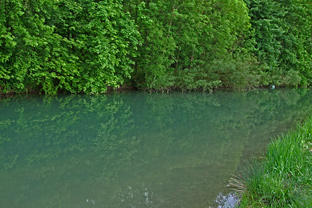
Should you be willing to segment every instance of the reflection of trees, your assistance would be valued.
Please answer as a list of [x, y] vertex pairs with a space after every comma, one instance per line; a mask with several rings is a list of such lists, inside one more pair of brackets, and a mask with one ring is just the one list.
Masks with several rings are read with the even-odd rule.
[[[129, 106], [125, 106], [119, 96], [100, 96], [96, 97], [74, 96], [67, 97], [47, 98], [34, 98], [30, 100], [27, 98], [20, 98], [14, 103], [6, 103], [0, 110], [2, 114], [1, 121], [10, 121], [9, 125], [1, 125], [1, 165], [6, 168], [6, 172], [15, 174], [16, 179], [12, 178], [15, 184], [7, 184], [7, 187], [12, 186], [18, 187], [19, 194], [15, 191], [16, 195], [23, 196], [25, 189], [31, 184], [38, 183], [42, 186], [32, 187], [28, 194], [20, 199], [15, 198], [10, 200], [10, 196], [7, 197], [8, 201], [24, 201], [28, 198], [39, 193], [47, 193], [46, 187], [51, 188], [51, 193], [41, 198], [35, 197], [41, 200], [45, 198], [50, 199], [52, 204], [60, 206], [58, 198], [69, 200], [74, 192], [72, 189], [75, 185], [93, 182], [97, 180], [100, 174], [99, 170], [95, 170], [94, 165], [107, 165], [102, 169], [113, 170], [105, 172], [111, 173], [107, 177], [116, 175], [115, 168], [111, 169], [112, 163], [109, 158], [114, 159], [114, 151], [122, 145], [131, 147], [131, 142], [123, 144], [122, 139], [127, 142], [127, 138], [116, 138], [116, 135], [124, 135], [131, 126], [131, 119], [128, 119], [129, 115]], [[120, 159], [120, 167], [127, 164]], [[102, 158], [111, 163], [100, 163]], [[8, 174], [2, 173], [3, 178], [8, 177]], [[106, 128], [103, 135], [102, 127]], [[125, 162], [131, 158], [125, 157]], [[38, 207], [41, 202], [37, 201]], [[51, 184], [51, 180], [56, 180]], [[7, 194], [13, 195], [9, 191]], [[63, 189], [58, 191], [61, 186]]]
[[150, 94], [138, 93], [114, 94], [106, 96], [81, 96], [77, 95], [53, 97], [26, 97], [2, 99], [0, 103], [0, 157], [1, 163], [0, 180], [3, 185], [0, 191], [4, 196], [0, 204], [6, 204], [10, 200], [17, 206], [34, 197], [38, 198], [34, 207], [48, 207], [44, 204], [61, 207], [84, 207], [87, 199], [94, 200], [96, 205], [103, 207], [110, 202], [110, 207], [126, 207], [131, 205], [139, 207], [165, 207], [204, 206], [217, 195], [216, 190], [223, 190], [227, 177], [237, 168], [244, 151], [252, 151], [256, 149], [255, 145], [263, 144], [273, 133], [280, 132], [294, 121], [307, 115], [311, 108], [311, 90], [283, 90], [269, 91], [261, 90], [242, 93], [218, 92], [214, 94], [190, 93]]

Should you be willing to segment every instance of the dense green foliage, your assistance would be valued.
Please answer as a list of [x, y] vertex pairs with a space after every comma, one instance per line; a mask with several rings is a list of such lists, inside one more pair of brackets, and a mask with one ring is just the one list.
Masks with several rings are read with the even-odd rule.
[[312, 142], [311, 138], [312, 128], [312, 119], [310, 118], [304, 125], [300, 126], [297, 130], [279, 138], [271, 143], [269, 146], [264, 160], [256, 162], [248, 168], [242, 171], [242, 177], [240, 182], [236, 183], [238, 190], [242, 192], [241, 207], [312, 207], [312, 193], [311, 188], [312, 180], [311, 176], [312, 170], [312, 151], [311, 147]]
[[312, 42], [311, 38], [312, 28], [312, 2], [305, 0], [213, 0], [209, 1], [197, 0], [158, 0], [154, 1], [144, 0], [77, 0], [41, 0], [37, 1], [25, 0], [3, 0], [0, 4], [0, 91], [6, 93], [13, 92], [42, 91], [46, 93], [66, 92], [75, 93], [99, 93], [106, 92], [108, 87], [116, 88], [125, 85], [132, 85], [138, 88], [162, 90], [171, 88], [211, 90], [216, 87], [243, 88], [262, 85], [309, 85], [312, 81]]
[[110, 0], [97, 2], [93, 1], [73, 1], [69, 0], [51, 1], [35, 1], [5, 0], [2, 6], [1, 34], [0, 87], [3, 92], [32, 90], [41, 89], [49, 94], [59, 91], [65, 91], [75, 93], [83, 92], [90, 93], [106, 92], [108, 86], [116, 87], [123, 83], [125, 79], [129, 78], [132, 71], [133, 62], [131, 58], [136, 55], [135, 49], [138, 44], [139, 33], [129, 15], [124, 13], [121, 2]]
[[246, 0], [247, 4], [249, 8], [252, 26], [255, 31], [254, 37], [256, 42], [254, 53], [264, 68], [264, 72], [267, 72], [268, 77], [263, 80], [263, 84], [270, 84], [274, 83], [280, 85], [307, 85], [311, 83], [312, 64], [311, 59], [312, 55], [311, 50], [312, 42], [310, 37], [312, 30], [311, 24], [312, 18], [312, 5], [311, 1], [290, 0], [286, 1], [274, 0]]
[[143, 38], [142, 47], [138, 48], [140, 56], [136, 58], [136, 66], [134, 74], [134, 78], [135, 84], [139, 87], [146, 88], [159, 89], [171, 87], [178, 87], [184, 89], [210, 88], [222, 85], [231, 85], [239, 79], [243, 79], [251, 73], [250, 61], [253, 59], [246, 52], [245, 42], [249, 42], [243, 38], [250, 36], [250, 26], [248, 12], [244, 2], [231, 0], [211, 2], [192, 0], [186, 1], [154, 1], [149, 3], [149, 1], [130, 5], [131, 11], [135, 10], [136, 15], [135, 19]]

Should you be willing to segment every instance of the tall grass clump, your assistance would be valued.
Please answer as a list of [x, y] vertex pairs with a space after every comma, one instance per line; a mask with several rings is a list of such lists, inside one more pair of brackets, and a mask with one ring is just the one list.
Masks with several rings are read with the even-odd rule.
[[312, 207], [312, 123], [312, 118], [310, 118], [303, 125], [299, 126], [296, 130], [291, 132], [286, 135], [279, 137], [271, 142], [268, 147], [267, 152], [263, 159], [258, 161], [253, 161], [248, 167], [241, 170], [239, 175], [236, 179], [232, 179], [231, 184], [240, 196], [240, 200], [239, 207]]

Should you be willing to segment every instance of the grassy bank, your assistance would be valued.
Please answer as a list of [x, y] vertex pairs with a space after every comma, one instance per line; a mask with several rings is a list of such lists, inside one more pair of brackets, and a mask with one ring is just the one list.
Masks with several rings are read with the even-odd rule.
[[253, 161], [248, 167], [242, 170], [237, 178], [231, 180], [231, 184], [235, 190], [241, 197], [239, 207], [312, 207], [312, 123], [312, 117], [293, 131], [272, 141], [269, 145], [265, 156], [257, 161]]

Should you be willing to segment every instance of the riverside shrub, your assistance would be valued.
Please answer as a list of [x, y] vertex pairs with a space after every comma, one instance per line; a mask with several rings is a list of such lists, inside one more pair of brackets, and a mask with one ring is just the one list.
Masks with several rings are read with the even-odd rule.
[[64, 91], [75, 93], [97, 93], [106, 92], [108, 86], [117, 87], [123, 84], [124, 80], [130, 78], [133, 62], [132, 57], [136, 56], [136, 48], [139, 43], [139, 34], [134, 23], [129, 14], [124, 11], [122, 1], [116, 0], [108, 0], [100, 1], [86, 0], [82, 1], [64, 0], [57, 1], [47, 0], [34, 1], [6, 0], [1, 5], [2, 18], [0, 24], [1, 35], [0, 40], [1, 47], [0, 72], [0, 89], [4, 92], [16, 91], [20, 92], [37, 89], [49, 94]]

